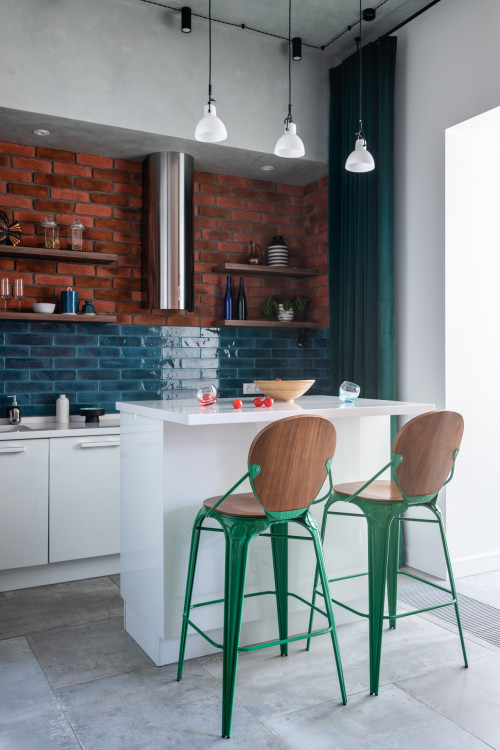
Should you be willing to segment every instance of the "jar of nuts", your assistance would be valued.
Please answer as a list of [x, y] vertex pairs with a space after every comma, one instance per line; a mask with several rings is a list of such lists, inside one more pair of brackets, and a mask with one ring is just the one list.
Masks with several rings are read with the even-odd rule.
[[69, 228], [70, 230], [70, 245], [72, 250], [77, 251], [85, 251], [85, 244], [84, 231], [85, 227], [83, 223], [77, 219], [75, 219]]
[[53, 217], [48, 216], [40, 222], [41, 226], [41, 231], [40, 238], [42, 247], [49, 249], [60, 249], [60, 233], [59, 228]]

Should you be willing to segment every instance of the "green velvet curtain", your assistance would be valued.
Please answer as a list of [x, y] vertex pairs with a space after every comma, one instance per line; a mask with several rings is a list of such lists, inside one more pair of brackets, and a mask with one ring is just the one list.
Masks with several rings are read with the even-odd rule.
[[363, 97], [362, 106], [363, 126], [368, 148], [375, 160], [375, 170], [367, 173], [350, 173], [345, 170], [345, 160], [353, 149], [359, 116], [359, 56], [357, 52], [330, 72], [331, 78], [329, 216], [330, 249], [329, 254], [331, 363], [332, 393], [336, 395], [340, 383], [346, 379], [361, 385], [361, 396], [369, 398], [396, 399], [395, 292], [393, 204], [394, 192], [394, 86], [396, 47], [396, 37], [385, 37], [363, 48]]

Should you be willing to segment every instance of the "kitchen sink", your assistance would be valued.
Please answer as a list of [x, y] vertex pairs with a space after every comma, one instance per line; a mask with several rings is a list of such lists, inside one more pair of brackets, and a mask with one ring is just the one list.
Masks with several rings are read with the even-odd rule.
[[24, 425], [16, 425], [6, 424], [8, 425], [3, 424], [5, 425], [0, 425], [0, 433], [12, 432], [29, 431], [30, 431], [30, 428]]

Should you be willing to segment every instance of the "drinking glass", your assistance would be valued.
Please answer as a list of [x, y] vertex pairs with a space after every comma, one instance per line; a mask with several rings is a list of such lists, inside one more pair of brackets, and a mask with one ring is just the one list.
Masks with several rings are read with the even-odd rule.
[[218, 395], [216, 387], [212, 384], [207, 383], [207, 384], [198, 388], [196, 392], [196, 397], [197, 399], [203, 407], [211, 405], [216, 403]]
[[18, 308], [20, 312], [21, 306], [21, 299], [23, 295], [23, 280], [19, 278], [14, 280], [14, 286], [14, 295], [13, 293], [14, 298], [18, 300]]
[[2, 278], [0, 281], [0, 296], [4, 301], [4, 312], [7, 308], [7, 299], [10, 295], [10, 286], [8, 278]]
[[354, 383], [348, 381], [344, 381], [339, 388], [339, 397], [343, 402], [351, 403], [359, 396], [360, 392], [360, 386]]

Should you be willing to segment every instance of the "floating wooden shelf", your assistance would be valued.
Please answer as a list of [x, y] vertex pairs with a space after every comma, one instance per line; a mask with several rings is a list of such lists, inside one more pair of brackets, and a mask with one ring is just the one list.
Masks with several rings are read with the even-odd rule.
[[93, 315], [79, 314], [56, 314], [58, 313], [49, 314], [29, 312], [24, 312], [0, 311], [0, 320], [29, 320], [63, 322], [86, 323], [116, 323], [118, 316], [111, 315], [97, 314]]
[[317, 276], [319, 271], [312, 269], [272, 266], [261, 265], [255, 264], [235, 263], [225, 262], [213, 267], [213, 272], [218, 273], [224, 273], [245, 276], [257, 276], [275, 278], [308, 278]]
[[11, 246], [0, 246], [0, 258], [5, 258], [14, 259], [19, 258], [37, 260], [44, 260], [67, 261], [72, 263], [108, 265], [117, 262], [117, 255], [108, 253], [86, 252], [81, 252], [70, 250], [61, 250], [35, 247], [31, 247], [19, 245], [15, 247]]
[[214, 323], [214, 327], [245, 327], [249, 328], [253, 327], [258, 328], [299, 328], [317, 328], [318, 325], [316, 321], [295, 321], [285, 322], [274, 320], [250, 320], [219, 320]]

